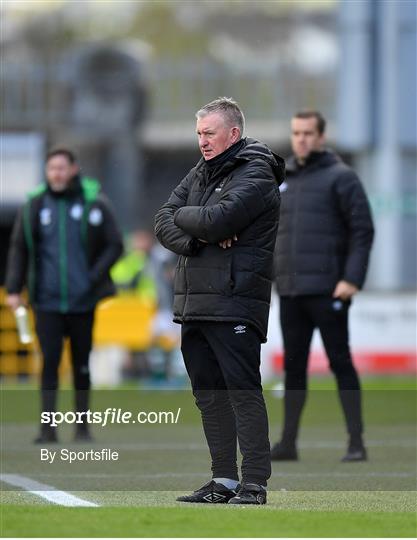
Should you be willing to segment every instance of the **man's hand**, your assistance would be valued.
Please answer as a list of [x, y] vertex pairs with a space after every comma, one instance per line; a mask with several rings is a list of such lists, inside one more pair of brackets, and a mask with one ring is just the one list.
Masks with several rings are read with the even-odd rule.
[[[233, 238], [228, 238], [219, 242], [219, 246], [223, 248], [224, 249], [228, 249], [226, 248], [232, 247], [232, 243], [237, 241], [237, 236], [235, 235], [234, 234]], [[203, 240], [202, 238], [198, 238], [199, 242], [203, 242], [204, 244], [208, 244], [207, 240]]]
[[24, 304], [23, 300], [20, 294], [11, 294], [6, 296], [6, 305], [8, 305], [8, 307], [14, 311], [15, 310], [20, 306]]
[[224, 249], [230, 248], [232, 245], [233, 241], [237, 241], [238, 240], [236, 235], [234, 235], [233, 238], [227, 239], [220, 242], [219, 241], [219, 246], [223, 248]]
[[[233, 241], [237, 241], [238, 239], [236, 235], [234, 235], [233, 238], [227, 239], [224, 240], [219, 242], [218, 245], [224, 249], [230, 248], [232, 245]], [[207, 244], [208, 243], [207, 241], [202, 239], [198, 239], [199, 241]]]
[[349, 300], [352, 296], [358, 292], [358, 288], [354, 285], [346, 281], [342, 280], [337, 283], [337, 284], [335, 289], [333, 293], [333, 297], [335, 298], [339, 298], [342, 300]]

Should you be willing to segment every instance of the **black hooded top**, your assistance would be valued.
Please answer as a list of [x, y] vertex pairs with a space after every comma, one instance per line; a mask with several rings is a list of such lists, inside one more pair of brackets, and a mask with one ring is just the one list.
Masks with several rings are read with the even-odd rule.
[[344, 163], [336, 154], [329, 150], [313, 152], [302, 167], [293, 157], [287, 161], [286, 182], [281, 185], [281, 216], [277, 239], [275, 258], [275, 270], [277, 287], [280, 295], [286, 296], [331, 294], [339, 280], [345, 280], [361, 288], [365, 279], [374, 231], [369, 204], [361, 183], [354, 171]]
[[[261, 142], [246, 137], [210, 161], [201, 159], [172, 193], [167, 203], [158, 211], [155, 221], [155, 232], [162, 245], [180, 255], [175, 276], [174, 320], [180, 323], [190, 321], [224, 321], [250, 323], [259, 333], [262, 340], [266, 340], [271, 288], [273, 254], [278, 225], [280, 200], [279, 185], [284, 179], [284, 161]], [[227, 249], [220, 248], [218, 243], [235, 235], [239, 238]]]

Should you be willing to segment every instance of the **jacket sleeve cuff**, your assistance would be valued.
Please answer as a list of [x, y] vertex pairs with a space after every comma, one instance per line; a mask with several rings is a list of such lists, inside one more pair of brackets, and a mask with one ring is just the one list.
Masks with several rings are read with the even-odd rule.
[[191, 255], [196, 255], [199, 251], [203, 245], [202, 241], [201, 243], [197, 238], [192, 238], [189, 244], [190, 252]]
[[358, 290], [362, 289], [363, 285], [363, 280], [360, 280], [347, 275], [344, 275], [341, 279], [352, 285], [354, 285]]

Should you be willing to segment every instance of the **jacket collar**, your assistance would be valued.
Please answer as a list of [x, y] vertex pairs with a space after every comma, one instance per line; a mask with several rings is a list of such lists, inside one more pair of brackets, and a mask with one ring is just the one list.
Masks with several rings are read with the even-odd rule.
[[327, 167], [336, 163], [340, 161], [340, 157], [331, 150], [329, 149], [323, 149], [325, 150], [311, 152], [302, 166], [292, 154], [286, 161], [286, 171], [291, 174], [292, 173], [296, 173], [305, 170], [311, 170], [317, 168], [322, 168]]
[[227, 174], [235, 167], [237, 162], [250, 161], [254, 159], [261, 159], [269, 163], [273, 170], [277, 183], [281, 184], [285, 177], [285, 164], [284, 159], [274, 153], [263, 143], [255, 139], [248, 137], [244, 137], [234, 145], [215, 158], [219, 157], [231, 150], [224, 162], [222, 159], [222, 164], [215, 168], [213, 172], [207, 170], [207, 162], [201, 157], [195, 168], [196, 175], [200, 177], [200, 184], [203, 177], [209, 177], [209, 182], [218, 177], [220, 173], [223, 175]]
[[220, 154], [209, 160], [205, 161], [205, 166], [210, 170], [212, 170], [222, 166], [229, 160], [233, 160], [233, 159], [237, 154], [245, 145], [245, 139], [241, 139], [235, 143], [228, 148]]
[[52, 190], [48, 182], [47, 183], [47, 190], [49, 194], [56, 198], [70, 198], [80, 194], [82, 192], [80, 175], [78, 174], [72, 178], [68, 187], [63, 191], [57, 192]]

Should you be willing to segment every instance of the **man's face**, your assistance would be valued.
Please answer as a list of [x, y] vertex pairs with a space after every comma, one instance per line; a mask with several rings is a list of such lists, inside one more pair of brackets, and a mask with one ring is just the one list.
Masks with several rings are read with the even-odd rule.
[[212, 113], [197, 119], [196, 130], [200, 149], [205, 160], [210, 160], [223, 152], [240, 139], [240, 130], [236, 127], [228, 127], [222, 115], [218, 113]]
[[71, 164], [67, 157], [64, 155], [56, 155], [49, 159], [46, 165], [46, 178], [51, 189], [56, 192], [62, 192], [68, 187], [72, 178], [78, 173], [78, 166], [75, 164]]
[[144, 252], [148, 254], [151, 252], [154, 242], [154, 237], [147, 231], [137, 231], [132, 234], [132, 248], [136, 251], [140, 252]]
[[314, 116], [310, 118], [293, 118], [291, 122], [291, 143], [293, 152], [298, 160], [304, 160], [313, 152], [322, 150], [325, 138], [324, 134], [320, 134], [317, 127], [317, 120]]

